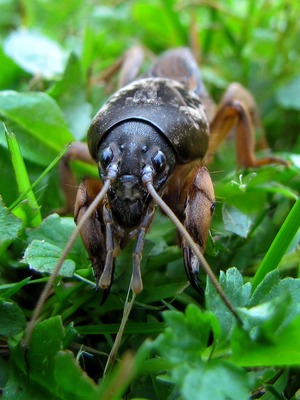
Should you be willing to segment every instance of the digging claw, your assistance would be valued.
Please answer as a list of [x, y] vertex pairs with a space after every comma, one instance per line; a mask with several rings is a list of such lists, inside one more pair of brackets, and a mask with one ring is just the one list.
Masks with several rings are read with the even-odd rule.
[[138, 294], [143, 290], [143, 285], [141, 277], [140, 266], [138, 261], [136, 259], [133, 266], [133, 272], [132, 277], [131, 288], [133, 292], [133, 293]]

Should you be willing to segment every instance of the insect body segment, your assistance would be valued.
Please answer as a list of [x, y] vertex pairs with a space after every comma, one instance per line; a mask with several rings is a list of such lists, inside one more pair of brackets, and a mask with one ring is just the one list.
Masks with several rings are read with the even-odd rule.
[[[165, 71], [163, 77], [155, 76], [143, 78], [128, 84], [115, 93], [97, 113], [88, 132], [88, 145], [91, 156], [98, 165], [101, 181], [85, 180], [80, 184], [75, 207], [75, 218], [79, 222], [86, 208], [100, 189], [109, 169], [114, 168], [116, 177], [109, 187], [107, 194], [81, 232], [82, 238], [91, 259], [99, 287], [108, 291], [112, 283], [114, 267], [114, 260], [118, 251], [124, 247], [130, 239], [136, 237], [136, 245], [133, 255], [132, 289], [136, 294], [142, 290], [142, 282], [140, 270], [140, 263], [145, 237], [154, 217], [156, 204], [148, 190], [146, 182], [150, 182], [157, 194], [165, 200], [188, 229], [194, 216], [184, 210], [204, 203], [202, 199], [204, 188], [199, 189], [198, 176], [201, 171], [209, 177], [204, 181], [209, 181], [209, 195], [204, 197], [210, 201], [207, 211], [203, 208], [199, 215], [207, 213], [204, 223], [197, 218], [198, 228], [193, 229], [192, 235], [203, 252], [211, 217], [211, 208], [214, 203], [212, 184], [207, 170], [201, 166], [201, 160], [204, 156], [208, 146], [209, 128], [205, 110], [198, 96], [189, 89], [189, 79], [197, 86], [198, 75], [179, 76], [176, 80], [174, 69], [168, 78]], [[184, 64], [188, 64], [183, 70], [190, 73], [188, 61], [182, 52], [180, 73]], [[184, 258], [187, 270], [195, 269], [191, 262], [192, 256]], [[189, 279], [194, 279], [197, 274], [188, 272]], [[161, 67], [156, 62], [155, 71]]]
[[[197, 274], [199, 270], [201, 255], [204, 251], [215, 203], [213, 186], [208, 170], [204, 166], [212, 157], [216, 149], [232, 128], [236, 126], [237, 148], [237, 158], [240, 165], [252, 167], [274, 162], [287, 165], [285, 161], [270, 156], [257, 160], [254, 153], [254, 126], [260, 126], [255, 102], [250, 93], [239, 84], [232, 84], [226, 92], [219, 107], [215, 106], [204, 86], [196, 63], [189, 49], [183, 48], [168, 51], [155, 61], [143, 79], [134, 80], [133, 65], [131, 58], [121, 74], [122, 87], [112, 95], [95, 116], [88, 131], [88, 151], [75, 144], [68, 153], [63, 163], [65, 170], [63, 178], [69, 178], [68, 160], [73, 158], [92, 159], [98, 164], [100, 180], [85, 180], [80, 184], [75, 205], [75, 220], [80, 223], [89, 205], [106, 184], [107, 192], [81, 231], [81, 236], [91, 259], [97, 282], [107, 295], [113, 279], [114, 263], [117, 254], [132, 238], [136, 239], [133, 262], [132, 288], [136, 294], [142, 290], [140, 263], [145, 237], [151, 225], [157, 204], [172, 218], [183, 238], [180, 243], [183, 249], [185, 266], [190, 283], [198, 290]], [[138, 54], [140, 63], [140, 52], [136, 50], [131, 54]]]
[[203, 106], [198, 96], [188, 90], [181, 84], [177, 81], [165, 78], [144, 78], [136, 81], [122, 88], [112, 96], [95, 117], [88, 132], [88, 143], [90, 152], [93, 158], [97, 158], [96, 152], [103, 137], [114, 127], [121, 123], [125, 124], [130, 121], [139, 121], [152, 127], [157, 128], [158, 134], [164, 137], [170, 144], [176, 153], [178, 163], [185, 163], [204, 156], [208, 146], [209, 134], [209, 128], [205, 111]]

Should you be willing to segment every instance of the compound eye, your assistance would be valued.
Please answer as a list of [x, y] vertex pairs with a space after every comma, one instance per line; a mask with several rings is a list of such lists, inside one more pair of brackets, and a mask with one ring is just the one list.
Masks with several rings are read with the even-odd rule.
[[113, 159], [113, 152], [111, 148], [112, 147], [106, 147], [100, 154], [100, 162], [103, 169], [106, 169]]
[[160, 173], [161, 172], [165, 169], [166, 165], [166, 159], [165, 155], [162, 151], [158, 150], [154, 155], [152, 158], [152, 163], [156, 173]]

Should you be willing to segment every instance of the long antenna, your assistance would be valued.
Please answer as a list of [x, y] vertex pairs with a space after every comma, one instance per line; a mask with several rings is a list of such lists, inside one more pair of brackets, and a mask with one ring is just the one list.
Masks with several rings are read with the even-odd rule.
[[58, 261], [52, 274], [49, 278], [39, 298], [30, 320], [27, 325], [23, 342], [23, 346], [27, 347], [30, 341], [34, 327], [40, 314], [44, 304], [50, 292], [55, 280], [59, 273], [62, 265], [80, 233], [83, 226], [91, 216], [94, 211], [102, 200], [106, 194], [112, 182], [116, 177], [116, 172], [113, 168], [108, 171], [108, 174], [104, 182], [102, 189], [89, 206], [82, 218], [79, 222], [77, 226], [74, 230], [63, 251]]
[[211, 280], [216, 290], [225, 304], [229, 310], [241, 324], [242, 322], [239, 316], [226, 295], [208, 263], [207, 262], [192, 238], [189, 233], [171, 209], [163, 200], [156, 191], [153, 185], [153, 169], [149, 166], [144, 167], [142, 179], [144, 184], [146, 185], [148, 191], [152, 197], [162, 210], [168, 215], [171, 220], [176, 226], [181, 235], [185, 238], [190, 248], [198, 258], [203, 269]]

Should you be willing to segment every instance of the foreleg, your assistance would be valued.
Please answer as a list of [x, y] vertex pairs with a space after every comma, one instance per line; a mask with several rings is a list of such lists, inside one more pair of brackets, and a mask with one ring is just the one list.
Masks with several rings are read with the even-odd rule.
[[[194, 241], [199, 247], [201, 252], [204, 252], [215, 204], [214, 191], [212, 182], [208, 170], [204, 167], [196, 163], [189, 165], [179, 167], [171, 179], [168, 186], [168, 190], [164, 197], [165, 200], [181, 221], [191, 236]], [[199, 260], [193, 253], [184, 239], [181, 239], [181, 245], [183, 249], [186, 272], [190, 282], [195, 289], [200, 291], [198, 282]]]
[[[104, 290], [103, 302], [109, 293], [114, 267], [114, 261], [112, 257], [113, 249], [113, 235], [111, 225], [107, 224], [107, 215], [104, 219], [103, 212], [104, 204], [102, 202], [83, 226], [80, 232], [83, 243], [87, 251], [92, 264], [97, 285]], [[74, 214], [75, 222], [79, 223], [89, 206], [102, 188], [102, 182], [99, 180], [86, 179], [81, 182], [77, 194], [75, 205]]]

